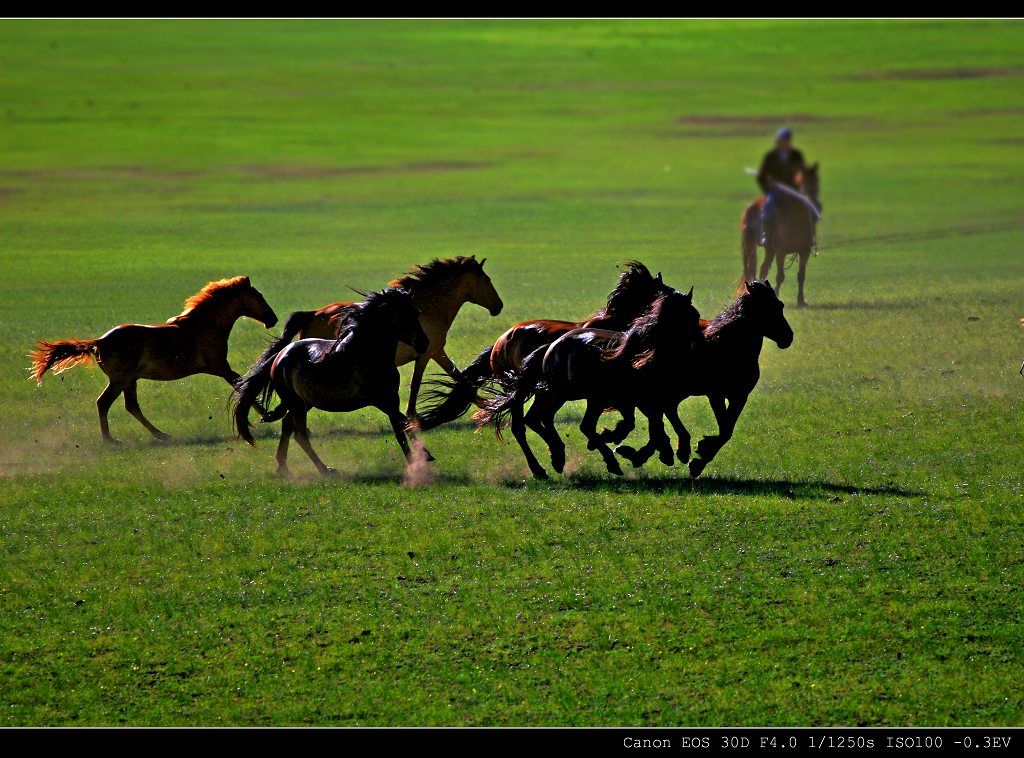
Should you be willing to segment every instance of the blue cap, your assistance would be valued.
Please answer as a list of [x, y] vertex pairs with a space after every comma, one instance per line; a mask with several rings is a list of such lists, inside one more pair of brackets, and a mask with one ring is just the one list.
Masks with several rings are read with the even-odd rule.
[[792, 130], [788, 127], [782, 127], [777, 131], [776, 136], [776, 140], [785, 139], [792, 139], [793, 135]]

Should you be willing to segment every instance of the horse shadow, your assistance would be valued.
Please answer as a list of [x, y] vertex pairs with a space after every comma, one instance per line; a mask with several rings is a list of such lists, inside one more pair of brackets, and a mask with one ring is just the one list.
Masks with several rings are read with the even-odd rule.
[[[777, 479], [759, 479], [725, 476], [703, 476], [697, 479], [670, 475], [658, 475], [614, 478], [590, 474], [571, 474], [563, 480], [566, 488], [582, 491], [608, 492], [626, 494], [719, 494], [745, 496], [770, 496], [794, 499], [828, 500], [837, 502], [850, 496], [865, 495], [908, 497], [924, 497], [927, 493], [894, 485], [866, 486], [815, 480]], [[508, 488], [519, 488], [525, 486], [525, 482], [508, 480], [504, 483]]]

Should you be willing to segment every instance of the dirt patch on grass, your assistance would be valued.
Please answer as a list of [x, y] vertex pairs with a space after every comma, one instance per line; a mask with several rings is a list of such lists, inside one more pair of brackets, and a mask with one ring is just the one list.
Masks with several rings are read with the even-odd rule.
[[942, 80], [1015, 77], [1024, 76], [1024, 67], [958, 67], [950, 68], [914, 69], [864, 72], [855, 74], [848, 78], [856, 80]]

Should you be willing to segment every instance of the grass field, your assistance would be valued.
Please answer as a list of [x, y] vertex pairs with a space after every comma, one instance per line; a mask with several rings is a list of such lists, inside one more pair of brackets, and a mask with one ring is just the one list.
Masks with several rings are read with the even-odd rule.
[[[1024, 723], [1024, 378], [1024, 297], [1024, 24], [1004, 22], [1, 22], [0, 50], [0, 724], [649, 725], [1019, 725]], [[341, 477], [323, 482], [293, 448], [294, 481], [272, 479], [275, 428], [262, 428], [256, 450], [232, 438], [223, 382], [210, 376], [139, 387], [142, 409], [175, 440], [157, 444], [116, 404], [110, 422], [125, 446], [102, 450], [93, 401], [105, 382], [98, 369], [74, 369], [37, 387], [25, 378], [34, 339], [95, 336], [120, 322], [162, 323], [207, 280], [247, 273], [280, 315], [345, 298], [439, 255], [482, 255], [506, 306], [499, 318], [467, 305], [452, 330], [449, 352], [462, 365], [518, 319], [583, 317], [601, 305], [623, 259], [641, 258], [712, 316], [730, 303], [740, 269], [738, 216], [756, 189], [742, 167], [756, 164], [779, 124], [792, 124], [800, 147], [823, 167], [821, 254], [809, 264], [808, 310], [787, 309], [797, 340], [787, 352], [765, 345], [761, 379], [733, 438], [698, 483], [659, 465], [612, 479], [575, 430], [576, 406], [562, 414], [571, 452], [567, 478], [533, 483], [518, 449], [459, 424], [428, 433], [437, 483], [403, 488], [401, 459], [382, 415], [310, 415], [315, 445]], [[230, 361], [244, 371], [269, 334], [248, 320], [232, 332]], [[682, 411], [698, 435], [714, 428], [705, 400], [687, 400]], [[795, 269], [781, 294], [795, 301]]]

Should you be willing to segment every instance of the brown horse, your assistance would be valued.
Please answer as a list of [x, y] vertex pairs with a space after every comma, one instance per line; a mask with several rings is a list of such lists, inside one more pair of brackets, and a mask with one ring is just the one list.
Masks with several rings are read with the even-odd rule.
[[[482, 405], [478, 391], [489, 382], [502, 382], [507, 376], [519, 373], [527, 356], [539, 348], [549, 345], [566, 333], [581, 328], [590, 328], [623, 331], [638, 317], [647, 312], [660, 295], [672, 292], [672, 288], [664, 284], [661, 274], [654, 276], [645, 265], [637, 261], [629, 261], [602, 309], [580, 322], [544, 319], [521, 322], [506, 330], [492, 345], [485, 348], [465, 370], [451, 381], [435, 380], [430, 391], [430, 406], [420, 420], [420, 428], [426, 430], [454, 420], [465, 414], [472, 405]], [[623, 439], [630, 430], [620, 429]]]
[[[423, 266], [418, 266], [387, 285], [409, 291], [415, 305], [421, 311], [420, 322], [429, 339], [429, 347], [420, 354], [405, 342], [399, 343], [396, 352], [396, 367], [415, 361], [407, 410], [410, 419], [415, 418], [417, 397], [426, 366], [433, 359], [449, 376], [458, 377], [458, 368], [445, 351], [447, 334], [462, 305], [467, 302], [486, 308], [492, 316], [497, 316], [503, 308], [503, 303], [490, 278], [483, 269], [486, 258], [477, 261], [475, 256], [460, 256], [450, 259], [434, 260]], [[263, 355], [275, 354], [297, 336], [301, 338], [335, 339], [345, 326], [345, 320], [357, 303], [340, 301], [314, 311], [297, 311], [288, 316], [283, 334]]]
[[277, 317], [260, 292], [253, 287], [248, 277], [241, 276], [208, 283], [199, 293], [187, 299], [182, 313], [161, 325], [128, 324], [115, 327], [96, 340], [38, 341], [30, 371], [33, 379], [40, 384], [47, 369], [59, 373], [78, 364], [95, 360], [108, 378], [108, 384], [96, 401], [102, 438], [105, 443], [118, 443], [110, 434], [107, 415], [111, 404], [123, 393], [126, 410], [132, 415], [157, 439], [166, 440], [169, 436], [155, 427], [142, 413], [137, 398], [137, 380], [142, 379], [169, 381], [200, 373], [221, 377], [233, 387], [240, 377], [227, 362], [228, 338], [234, 324], [240, 317], [247, 316], [270, 328], [277, 324]]
[[[760, 215], [765, 201], [763, 196], [750, 203], [741, 216], [741, 239], [744, 269], [740, 291], [743, 287], [742, 283], [753, 281], [757, 278], [765, 281], [773, 260], [777, 267], [775, 290], [778, 295], [785, 277], [785, 260], [788, 254], [799, 255], [798, 284], [798, 307], [806, 307], [804, 288], [807, 263], [815, 247], [816, 220], [808, 208], [797, 199], [789, 199], [779, 205], [774, 237], [765, 247], [765, 255], [758, 278], [756, 277], [757, 249], [761, 235]], [[822, 206], [818, 199], [820, 185], [818, 171], [820, 164], [816, 163], [798, 174], [799, 189], [820, 211]]]
[[407, 290], [392, 288], [371, 295], [350, 310], [344, 335], [332, 340], [308, 338], [287, 345], [277, 354], [261, 359], [237, 385], [234, 421], [238, 433], [248, 444], [255, 445], [248, 419], [249, 410], [260, 396], [268, 403], [272, 394], [277, 394], [285, 411], [277, 454], [278, 475], [288, 475], [287, 454], [292, 434], [321, 474], [335, 473], [318, 456], [310, 444], [307, 416], [311, 407], [334, 412], [348, 412], [371, 406], [388, 415], [395, 437], [408, 460], [412, 456], [405, 432], [406, 422], [400, 411], [399, 394], [400, 375], [393, 359], [399, 342], [405, 342], [419, 351], [426, 350], [428, 338], [420, 322], [420, 314]]

